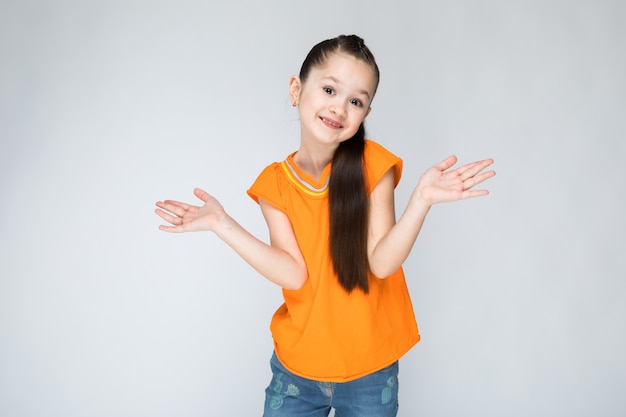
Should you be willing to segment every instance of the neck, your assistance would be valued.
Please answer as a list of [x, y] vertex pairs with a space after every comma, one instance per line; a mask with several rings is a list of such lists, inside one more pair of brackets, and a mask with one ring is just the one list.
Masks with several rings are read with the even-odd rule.
[[319, 180], [324, 169], [332, 160], [335, 151], [338, 146], [328, 147], [317, 147], [313, 149], [309, 146], [305, 146], [301, 143], [300, 149], [296, 153], [293, 158], [294, 161], [298, 166], [301, 169], [313, 178]]

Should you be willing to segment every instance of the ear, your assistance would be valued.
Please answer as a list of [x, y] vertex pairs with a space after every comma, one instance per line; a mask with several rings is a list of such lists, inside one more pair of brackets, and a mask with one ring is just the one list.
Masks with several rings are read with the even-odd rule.
[[299, 103], [299, 98], [302, 84], [300, 78], [295, 75], [290, 77], [289, 83], [289, 87], [290, 97], [292, 104], [295, 108]]
[[366, 117], [367, 119], [367, 116], [371, 113], [372, 109], [373, 108], [369, 107], [365, 116], [364, 119], [364, 121]]

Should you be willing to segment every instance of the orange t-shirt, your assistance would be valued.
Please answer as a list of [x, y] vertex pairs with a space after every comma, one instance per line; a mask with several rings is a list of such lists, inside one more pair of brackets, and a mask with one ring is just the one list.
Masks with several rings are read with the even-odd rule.
[[[342, 288], [334, 271], [329, 252], [329, 214], [327, 185], [331, 170], [330, 163], [323, 171], [320, 182], [301, 171], [293, 161], [293, 153], [280, 163], [273, 163], [265, 168], [247, 192], [256, 201], [263, 199], [285, 213], [290, 220], [298, 243], [307, 265], [308, 278], [300, 290], [283, 290], [284, 304], [276, 311], [270, 326], [277, 356], [283, 365], [293, 373], [309, 379], [331, 382], [346, 382], [375, 372], [393, 363], [418, 342], [420, 338], [402, 267], [386, 279], [380, 279], [370, 274], [369, 279], [370, 292], [366, 294], [358, 288], [349, 293]], [[401, 178], [402, 160], [378, 144], [368, 140], [364, 150], [365, 182], [368, 195], [387, 170], [394, 169], [395, 186]]]

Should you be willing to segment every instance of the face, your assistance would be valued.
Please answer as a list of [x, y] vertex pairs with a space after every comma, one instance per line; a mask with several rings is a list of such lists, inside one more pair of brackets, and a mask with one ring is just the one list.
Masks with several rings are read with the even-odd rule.
[[370, 105], [377, 86], [374, 72], [368, 64], [350, 55], [339, 53], [331, 54], [324, 64], [311, 69], [307, 79], [303, 82], [297, 77], [293, 77], [290, 81], [290, 93], [293, 102], [298, 104], [300, 116], [302, 140], [337, 146], [341, 142], [352, 137], [371, 110]]

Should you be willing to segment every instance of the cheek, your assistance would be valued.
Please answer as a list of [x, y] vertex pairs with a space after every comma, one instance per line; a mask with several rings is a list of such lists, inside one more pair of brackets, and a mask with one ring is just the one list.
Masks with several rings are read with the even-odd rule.
[[365, 119], [368, 113], [367, 111], [357, 111], [359, 112], [355, 112], [352, 118], [352, 124], [358, 125], [357, 126], [357, 128]]
[[350, 126], [348, 131], [345, 132], [351, 137], [355, 135], [364, 119], [361, 118], [357, 118], [353, 120], [353, 122], [349, 124], [351, 125]]

